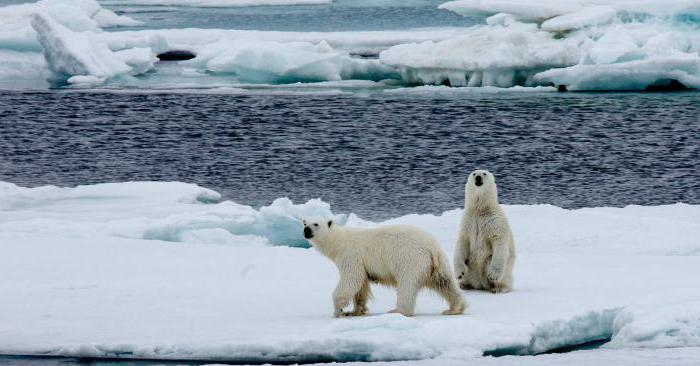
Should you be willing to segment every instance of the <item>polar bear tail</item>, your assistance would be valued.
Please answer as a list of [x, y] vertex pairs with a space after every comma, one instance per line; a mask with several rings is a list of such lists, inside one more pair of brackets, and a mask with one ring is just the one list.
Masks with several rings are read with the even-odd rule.
[[438, 252], [434, 250], [432, 251], [431, 252], [432, 266], [431, 271], [431, 275], [434, 276], [440, 273], [440, 261], [441, 253]]
[[449, 303], [449, 309], [442, 313], [446, 315], [453, 315], [462, 314], [468, 306], [467, 302], [462, 296], [458, 288], [457, 282], [455, 280], [450, 267], [445, 256], [438, 249], [431, 251], [432, 263], [432, 270], [428, 281], [427, 286], [441, 295]]

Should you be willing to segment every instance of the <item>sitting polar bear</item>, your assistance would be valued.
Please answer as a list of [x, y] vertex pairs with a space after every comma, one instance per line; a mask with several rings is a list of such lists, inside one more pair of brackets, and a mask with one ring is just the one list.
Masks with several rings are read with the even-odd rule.
[[460, 226], [460, 231], [456, 246], [454, 259], [455, 273], [462, 289], [482, 289], [497, 293], [511, 291], [513, 284], [513, 277], [512, 272], [515, 259], [515, 248], [512, 233], [506, 216], [499, 204], [495, 176], [486, 170], [476, 170], [469, 175], [465, 188], [465, 207]]
[[[389, 226], [373, 229], [364, 229], [337, 227], [332, 221], [326, 221], [309, 223], [303, 221], [303, 236], [310, 241], [315, 248], [334, 262], [339, 270], [340, 278], [333, 295], [335, 317], [346, 316], [359, 316], [367, 314], [366, 302], [371, 296], [370, 283], [377, 283], [398, 288], [397, 307], [390, 312], [409, 316], [413, 315], [418, 291], [425, 287], [437, 291], [449, 304], [449, 309], [442, 313], [446, 315], [462, 314], [467, 305], [460, 292], [446, 258], [431, 235], [412, 226]], [[342, 312], [352, 299], [355, 304], [352, 312]]]

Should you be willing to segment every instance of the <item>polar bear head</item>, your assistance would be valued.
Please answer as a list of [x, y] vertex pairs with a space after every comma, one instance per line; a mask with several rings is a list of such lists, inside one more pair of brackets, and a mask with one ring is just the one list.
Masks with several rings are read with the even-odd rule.
[[465, 188], [465, 193], [467, 206], [481, 206], [493, 204], [498, 204], [498, 196], [495, 176], [490, 172], [486, 170], [476, 170], [469, 174]]
[[333, 225], [333, 220], [315, 221], [308, 222], [305, 220], [302, 221], [303, 227], [303, 234], [305, 239], [310, 240], [322, 240], [327, 234], [330, 230]]

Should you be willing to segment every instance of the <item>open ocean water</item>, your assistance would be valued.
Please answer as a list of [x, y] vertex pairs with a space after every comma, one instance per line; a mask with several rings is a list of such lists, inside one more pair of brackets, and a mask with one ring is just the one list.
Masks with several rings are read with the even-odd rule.
[[49, 184], [69, 186], [103, 182], [146, 180], [193, 182], [219, 191], [228, 199], [256, 206], [266, 205], [276, 198], [287, 196], [298, 202], [320, 197], [340, 213], [354, 212], [365, 218], [377, 220], [410, 213], [439, 213], [463, 205], [463, 187], [467, 174], [475, 168], [487, 168], [496, 174], [503, 204], [551, 204], [567, 208], [598, 206], [653, 205], [681, 202], [700, 204], [700, 93], [487, 93], [434, 97], [423, 94], [379, 93], [364, 95], [241, 95], [0, 91], [0, 179], [28, 187]]

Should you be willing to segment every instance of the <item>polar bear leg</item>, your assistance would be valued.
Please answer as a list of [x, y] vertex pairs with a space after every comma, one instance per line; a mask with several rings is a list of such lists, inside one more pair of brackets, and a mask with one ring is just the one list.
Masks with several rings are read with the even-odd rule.
[[513, 281], [513, 277], [511, 273], [506, 273], [502, 281], [498, 283], [494, 283], [490, 290], [493, 293], [506, 293], [511, 291], [512, 289]]
[[368, 300], [371, 296], [371, 292], [370, 285], [369, 281], [365, 280], [365, 281], [361, 288], [355, 296], [354, 301], [354, 307], [353, 311], [348, 315], [355, 316], [360, 316], [365, 315], [369, 312], [366, 304]]
[[500, 237], [495, 237], [492, 243], [493, 254], [490, 262], [487, 267], [487, 278], [490, 286], [490, 290], [495, 293], [508, 292], [512, 284], [512, 273], [510, 273], [508, 264], [510, 253], [508, 243]]
[[[347, 313], [343, 313], [343, 308], [345, 308], [361, 289], [363, 285], [367, 280], [363, 273], [355, 271], [341, 269], [339, 282], [333, 294], [334, 310], [334, 317], [347, 316]], [[348, 268], [344, 266], [338, 268]]]
[[400, 313], [406, 316], [412, 316], [414, 313], [418, 292], [422, 284], [418, 276], [414, 275], [410, 276], [405, 276], [398, 281], [397, 288], [397, 307], [389, 312], [391, 313]]
[[466, 284], [466, 278], [469, 271], [469, 268], [467, 264], [467, 261], [469, 253], [469, 243], [465, 229], [462, 224], [457, 242], [455, 247], [455, 251], [453, 259], [454, 263], [454, 275], [456, 276], [457, 280], [462, 288], [462, 284]]
[[462, 314], [468, 305], [459, 291], [456, 283], [448, 276], [441, 273], [436, 273], [426, 287], [435, 291], [443, 297], [449, 303], [449, 309], [443, 312], [443, 315], [457, 315]]

